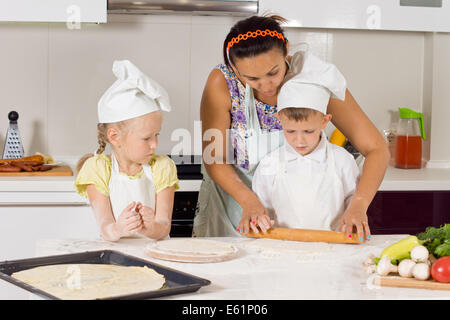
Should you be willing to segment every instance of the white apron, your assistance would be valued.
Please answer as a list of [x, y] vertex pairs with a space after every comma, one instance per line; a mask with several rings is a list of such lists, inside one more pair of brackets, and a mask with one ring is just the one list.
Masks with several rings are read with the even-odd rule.
[[246, 87], [245, 104], [245, 113], [247, 121], [247, 129], [248, 137], [246, 141], [247, 151], [248, 149], [249, 171], [253, 176], [255, 170], [259, 163], [266, 155], [284, 144], [284, 135], [283, 130], [272, 131], [270, 132], [265, 132], [261, 129], [256, 107], [253, 90], [247, 83]]
[[[271, 199], [275, 214], [275, 226], [305, 229], [327, 230], [338, 231], [340, 221], [344, 211], [344, 195], [343, 184], [336, 172], [334, 155], [329, 142], [325, 140], [326, 144], [326, 157], [327, 169], [323, 172], [310, 172], [309, 174], [287, 173], [286, 168], [285, 151], [284, 147], [280, 149], [280, 167], [275, 177]], [[322, 140], [327, 138], [322, 132]]]
[[[111, 158], [111, 175], [109, 183], [110, 196], [110, 200], [115, 220], [117, 221], [124, 208], [134, 201], [137, 203], [139, 202], [148, 207], [155, 209], [155, 201], [156, 195], [151, 166], [149, 164], [143, 165], [144, 174], [139, 179], [131, 179], [125, 174], [121, 174], [119, 171], [119, 167], [113, 152]], [[142, 235], [136, 234], [138, 236]]]

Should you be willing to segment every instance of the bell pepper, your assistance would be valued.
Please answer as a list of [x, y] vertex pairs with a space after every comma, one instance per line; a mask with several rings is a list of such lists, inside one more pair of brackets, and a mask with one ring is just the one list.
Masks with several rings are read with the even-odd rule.
[[388, 256], [393, 264], [398, 264], [401, 260], [405, 259], [410, 258], [410, 252], [415, 246], [422, 245], [423, 241], [419, 240], [416, 236], [410, 236], [397, 242], [389, 246], [382, 251], [380, 258], [383, 258], [384, 256]]

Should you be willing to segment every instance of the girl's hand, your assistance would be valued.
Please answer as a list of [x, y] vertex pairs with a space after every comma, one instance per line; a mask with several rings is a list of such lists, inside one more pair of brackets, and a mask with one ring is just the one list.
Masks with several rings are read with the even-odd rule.
[[139, 231], [142, 227], [142, 222], [140, 214], [133, 209], [137, 203], [133, 202], [127, 206], [122, 212], [119, 217], [116, 223], [116, 226], [120, 236], [122, 237], [131, 235]]
[[370, 239], [370, 229], [368, 223], [368, 218], [365, 210], [356, 208], [352, 208], [351, 205], [344, 213], [339, 227], [339, 231], [347, 233], [350, 238], [352, 234], [355, 227], [357, 234], [360, 242]]
[[247, 202], [242, 205], [243, 210], [242, 217], [237, 229], [238, 232], [246, 234], [251, 228], [253, 232], [257, 233], [259, 232], [257, 227], [259, 226], [262, 231], [265, 232], [275, 223], [271, 220], [267, 211], [256, 196], [250, 198]]
[[138, 203], [136, 207], [137, 212], [140, 216], [142, 220], [143, 225], [143, 229], [150, 230], [152, 225], [155, 223], [155, 210], [149, 207], [145, 206], [140, 203]]

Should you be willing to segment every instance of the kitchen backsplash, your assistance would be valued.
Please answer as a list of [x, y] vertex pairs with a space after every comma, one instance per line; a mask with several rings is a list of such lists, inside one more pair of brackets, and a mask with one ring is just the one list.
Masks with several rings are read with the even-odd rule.
[[[7, 24], [0, 24], [0, 144], [3, 145], [8, 124], [7, 115], [11, 109], [20, 112], [19, 126], [26, 155], [37, 151], [63, 157], [77, 157], [96, 150], [97, 102], [103, 93], [115, 80], [111, 68], [115, 59], [129, 59], [168, 90], [173, 106], [173, 112], [164, 114], [163, 130], [160, 136], [159, 153], [168, 153], [181, 142], [170, 139], [179, 136], [175, 129], [186, 129], [198, 145], [192, 145], [191, 153], [199, 153], [199, 110], [203, 87], [210, 71], [222, 61], [222, 42], [230, 27], [239, 19], [230, 17], [172, 16], [143, 16], [109, 15], [107, 24], [93, 25], [82, 25], [80, 30], [68, 30], [64, 24]], [[436, 126], [441, 135], [434, 137], [427, 128], [432, 143], [425, 154], [437, 160], [450, 160], [450, 149], [442, 151], [448, 144], [446, 137], [441, 137], [442, 132], [450, 133], [438, 114], [444, 113], [446, 94], [440, 87], [450, 80], [450, 67], [444, 57], [450, 56], [450, 34], [435, 35], [418, 32], [403, 32], [286, 28], [292, 51], [307, 48], [320, 57], [337, 65], [348, 81], [348, 87], [362, 108], [380, 130], [391, 127], [398, 107], [409, 107], [425, 113], [429, 125]], [[448, 70], [436, 75], [432, 70]]]

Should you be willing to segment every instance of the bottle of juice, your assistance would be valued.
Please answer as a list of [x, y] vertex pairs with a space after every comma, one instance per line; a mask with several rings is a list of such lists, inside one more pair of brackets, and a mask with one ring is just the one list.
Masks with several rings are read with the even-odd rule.
[[396, 139], [395, 161], [395, 165], [397, 168], [410, 169], [419, 169], [422, 165], [422, 139], [425, 139], [424, 124], [424, 118], [422, 113], [419, 113], [407, 108], [399, 108], [400, 118], [398, 125]]

